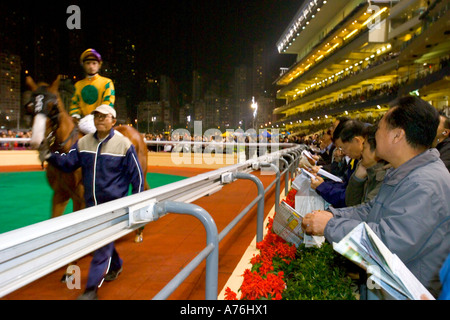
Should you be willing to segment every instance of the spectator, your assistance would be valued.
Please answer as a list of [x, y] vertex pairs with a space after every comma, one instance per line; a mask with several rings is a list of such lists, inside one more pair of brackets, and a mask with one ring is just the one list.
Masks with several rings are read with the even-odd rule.
[[[334, 175], [342, 178], [343, 177], [348, 166], [348, 161], [344, 160], [344, 155], [340, 149], [336, 147], [333, 138], [333, 134], [336, 128], [340, 122], [345, 122], [351, 118], [345, 117], [340, 117], [333, 122], [333, 124], [324, 135], [325, 140], [324, 145], [320, 147], [323, 148], [326, 143], [328, 143], [327, 137], [328, 133], [331, 140], [331, 145], [328, 144], [326, 148], [328, 150], [322, 150], [327, 153], [327, 155], [319, 154], [320, 158], [318, 158], [317, 165], [312, 168], [308, 167], [307, 169], [311, 169], [310, 172], [317, 173], [321, 166], [325, 171], [332, 173]], [[310, 148], [309, 151], [313, 152]], [[332, 157], [328, 157], [329, 154]]]
[[445, 262], [442, 267], [439, 274], [441, 283], [442, 283], [442, 289], [440, 294], [438, 298], [440, 300], [450, 300], [450, 253], [446, 258]]
[[440, 158], [444, 163], [449, 171], [450, 173], [450, 137], [449, 139], [450, 133], [450, 119], [441, 113], [440, 117], [440, 121], [435, 139], [433, 143], [433, 147], [437, 148], [440, 154]]
[[336, 208], [341, 208], [346, 206], [345, 199], [345, 193], [350, 178], [356, 168], [357, 163], [361, 157], [364, 139], [363, 135], [364, 123], [358, 120], [349, 119], [349, 120], [340, 122], [333, 134], [333, 139], [336, 143], [336, 147], [342, 149], [345, 155], [351, 158], [342, 183], [331, 181], [324, 181], [324, 178], [319, 177], [311, 181], [311, 187], [326, 201]]
[[366, 222], [390, 250], [399, 257], [424, 286], [437, 298], [441, 289], [439, 278], [439, 272], [450, 250], [450, 234], [448, 230], [450, 226], [450, 203], [447, 198], [450, 193], [450, 174], [440, 158], [437, 149], [430, 148], [436, 135], [439, 122], [439, 114], [434, 107], [417, 97], [408, 96], [397, 100], [392, 108], [383, 116], [376, 134], [376, 155], [392, 164], [392, 168], [388, 170], [382, 185], [376, 197], [372, 201], [356, 206], [339, 209], [331, 208], [331, 213], [326, 211], [318, 211], [306, 215], [301, 225], [307, 234], [324, 235], [329, 242], [338, 242], [362, 221]]
[[342, 148], [336, 148], [335, 142], [333, 138], [334, 132], [340, 123], [351, 119], [348, 117], [339, 117], [334, 122], [331, 128], [331, 136], [333, 143], [335, 147], [332, 154], [332, 159], [330, 165], [323, 165], [323, 169], [341, 178], [343, 178], [347, 169], [349, 166], [350, 158], [346, 157], [341, 149]]
[[386, 171], [385, 167], [387, 163], [383, 160], [377, 157], [375, 150], [376, 148], [375, 133], [378, 127], [374, 126], [369, 126], [364, 129], [363, 134], [364, 139], [361, 161], [359, 162], [355, 171], [350, 178], [348, 185], [346, 189], [345, 198], [346, 206], [353, 206], [372, 200], [377, 194], [385, 177]]
[[320, 150], [319, 154], [320, 158], [318, 162], [317, 161], [317, 165], [323, 165], [321, 166], [327, 165], [331, 165], [333, 153], [335, 148], [335, 146], [332, 140], [332, 130], [330, 127], [324, 134], [321, 140], [320, 141]]

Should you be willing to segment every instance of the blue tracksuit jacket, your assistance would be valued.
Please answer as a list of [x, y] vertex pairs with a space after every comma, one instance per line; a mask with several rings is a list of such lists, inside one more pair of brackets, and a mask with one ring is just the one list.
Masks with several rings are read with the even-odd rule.
[[132, 184], [132, 194], [144, 191], [144, 181], [143, 172], [138, 160], [135, 148], [128, 138], [111, 128], [109, 135], [102, 141], [99, 140], [96, 133], [86, 135], [78, 140], [67, 154], [63, 154], [53, 153], [47, 161], [58, 168], [65, 172], [71, 172], [81, 167], [82, 171], [83, 182], [85, 189], [85, 196], [86, 208], [127, 196], [129, 191], [129, 185]]

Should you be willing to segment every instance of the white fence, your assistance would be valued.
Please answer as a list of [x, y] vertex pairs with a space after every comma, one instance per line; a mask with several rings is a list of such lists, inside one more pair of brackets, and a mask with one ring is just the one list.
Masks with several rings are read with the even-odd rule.
[[[169, 208], [173, 210], [177, 208], [187, 214], [194, 214], [200, 219], [207, 219], [208, 214], [191, 206], [180, 206], [176, 204], [189, 204], [197, 199], [220, 191], [224, 184], [232, 183], [238, 176], [259, 169], [264, 166], [274, 167], [274, 163], [284, 156], [293, 160], [283, 172], [287, 172], [297, 165], [300, 152], [305, 146], [292, 145], [288, 148], [203, 174], [93, 207], [88, 208], [12, 231], [0, 234], [0, 298], [52, 272], [121, 237], [166, 214]], [[216, 269], [207, 271], [208, 288], [206, 294], [206, 299], [217, 299], [217, 276], [211, 276], [211, 272], [217, 273], [217, 266], [213, 261], [212, 268]], [[213, 251], [218, 250], [217, 245], [219, 235], [208, 235], [215, 239], [198, 260], [210, 256]], [[163, 294], [159, 294], [156, 298], [165, 298], [193, 269], [185, 271], [183, 275], [177, 276], [176, 283]], [[205, 227], [213, 230], [215, 226], [204, 222]], [[277, 173], [278, 189], [280, 172]], [[188, 265], [192, 269], [195, 263]]]

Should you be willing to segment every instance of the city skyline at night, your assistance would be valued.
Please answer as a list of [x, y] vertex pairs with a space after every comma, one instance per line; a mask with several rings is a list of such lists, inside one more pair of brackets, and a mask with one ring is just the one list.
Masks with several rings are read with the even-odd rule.
[[[12, 3], [1, 2], [2, 38], [0, 51], [20, 56], [23, 79], [26, 72], [38, 80], [50, 82], [59, 74], [65, 75], [74, 82], [84, 77], [79, 61], [80, 54], [87, 48], [94, 48], [102, 54], [104, 64], [101, 72], [115, 81], [118, 93], [129, 98], [128, 108], [135, 108], [148, 90], [141, 85], [151, 78], [167, 76], [177, 85], [182, 96], [192, 99], [192, 79], [194, 71], [200, 73], [208, 82], [221, 81], [227, 86], [232, 79], [236, 68], [242, 65], [252, 68], [254, 44], [263, 44], [267, 49], [265, 53], [270, 63], [264, 75], [266, 87], [270, 87], [279, 74], [279, 67], [286, 67], [292, 62], [292, 58], [278, 54], [275, 41], [284, 27], [284, 21], [289, 20], [297, 8], [299, 1], [284, 1], [282, 5], [269, 1], [248, 1], [244, 3], [236, 1], [137, 1], [130, 3], [117, 3], [78, 1], [56, 1], [26, 2], [19, 1]], [[72, 13], [66, 9], [75, 4], [80, 10], [80, 29], [68, 29], [67, 24]]]

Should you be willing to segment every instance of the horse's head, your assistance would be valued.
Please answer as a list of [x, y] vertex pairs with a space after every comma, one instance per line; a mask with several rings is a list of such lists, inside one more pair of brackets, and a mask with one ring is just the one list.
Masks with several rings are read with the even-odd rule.
[[50, 86], [43, 83], [36, 84], [31, 77], [27, 77], [26, 82], [32, 91], [31, 99], [25, 106], [25, 110], [27, 114], [32, 115], [33, 118], [32, 135], [30, 143], [31, 147], [35, 149], [38, 148], [45, 138], [47, 128], [53, 120], [58, 117], [59, 111], [58, 105], [59, 97], [58, 98], [59, 76]]

